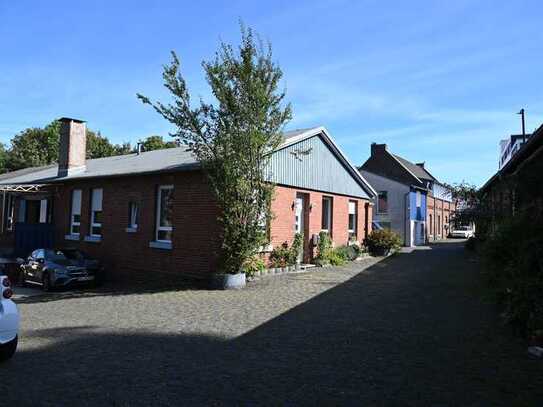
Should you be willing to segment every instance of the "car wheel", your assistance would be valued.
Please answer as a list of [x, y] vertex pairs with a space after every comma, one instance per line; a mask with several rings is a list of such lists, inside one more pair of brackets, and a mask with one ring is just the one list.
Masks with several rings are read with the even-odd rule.
[[45, 273], [42, 278], [42, 287], [43, 291], [50, 292], [52, 289], [51, 282], [49, 276], [49, 274]]
[[11, 358], [14, 354], [16, 350], [18, 342], [18, 337], [16, 336], [13, 340], [5, 344], [1, 345], [0, 346], [0, 362], [6, 361], [7, 360]]

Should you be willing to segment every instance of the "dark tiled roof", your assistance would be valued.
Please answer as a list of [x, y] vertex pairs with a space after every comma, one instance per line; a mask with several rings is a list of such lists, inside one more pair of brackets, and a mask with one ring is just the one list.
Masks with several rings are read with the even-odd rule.
[[393, 154], [394, 157], [404, 166], [418, 178], [422, 180], [426, 180], [437, 181], [432, 175], [420, 166], [413, 163], [397, 155]]

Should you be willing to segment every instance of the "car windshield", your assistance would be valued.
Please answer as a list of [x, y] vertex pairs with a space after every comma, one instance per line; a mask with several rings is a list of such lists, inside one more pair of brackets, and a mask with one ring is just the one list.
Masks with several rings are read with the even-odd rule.
[[462, 231], [466, 231], [470, 230], [469, 226], [461, 226], [457, 228], [457, 230]]
[[48, 250], [46, 253], [47, 258], [52, 261], [67, 260], [81, 260], [85, 258], [83, 253], [77, 250], [67, 250]]

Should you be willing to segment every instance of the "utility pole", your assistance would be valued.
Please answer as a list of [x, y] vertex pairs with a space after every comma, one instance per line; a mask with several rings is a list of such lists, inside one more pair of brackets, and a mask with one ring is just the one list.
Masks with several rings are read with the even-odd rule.
[[523, 107], [517, 114], [520, 114], [521, 116], [522, 128], [523, 144], [526, 140], [525, 127], [525, 111]]

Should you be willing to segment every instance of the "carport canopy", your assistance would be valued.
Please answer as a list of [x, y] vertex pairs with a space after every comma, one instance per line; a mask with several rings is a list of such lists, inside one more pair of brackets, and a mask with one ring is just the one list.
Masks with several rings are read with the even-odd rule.
[[20, 192], [24, 193], [39, 192], [44, 192], [41, 190], [51, 184], [2, 184], [0, 187], [0, 192]]

